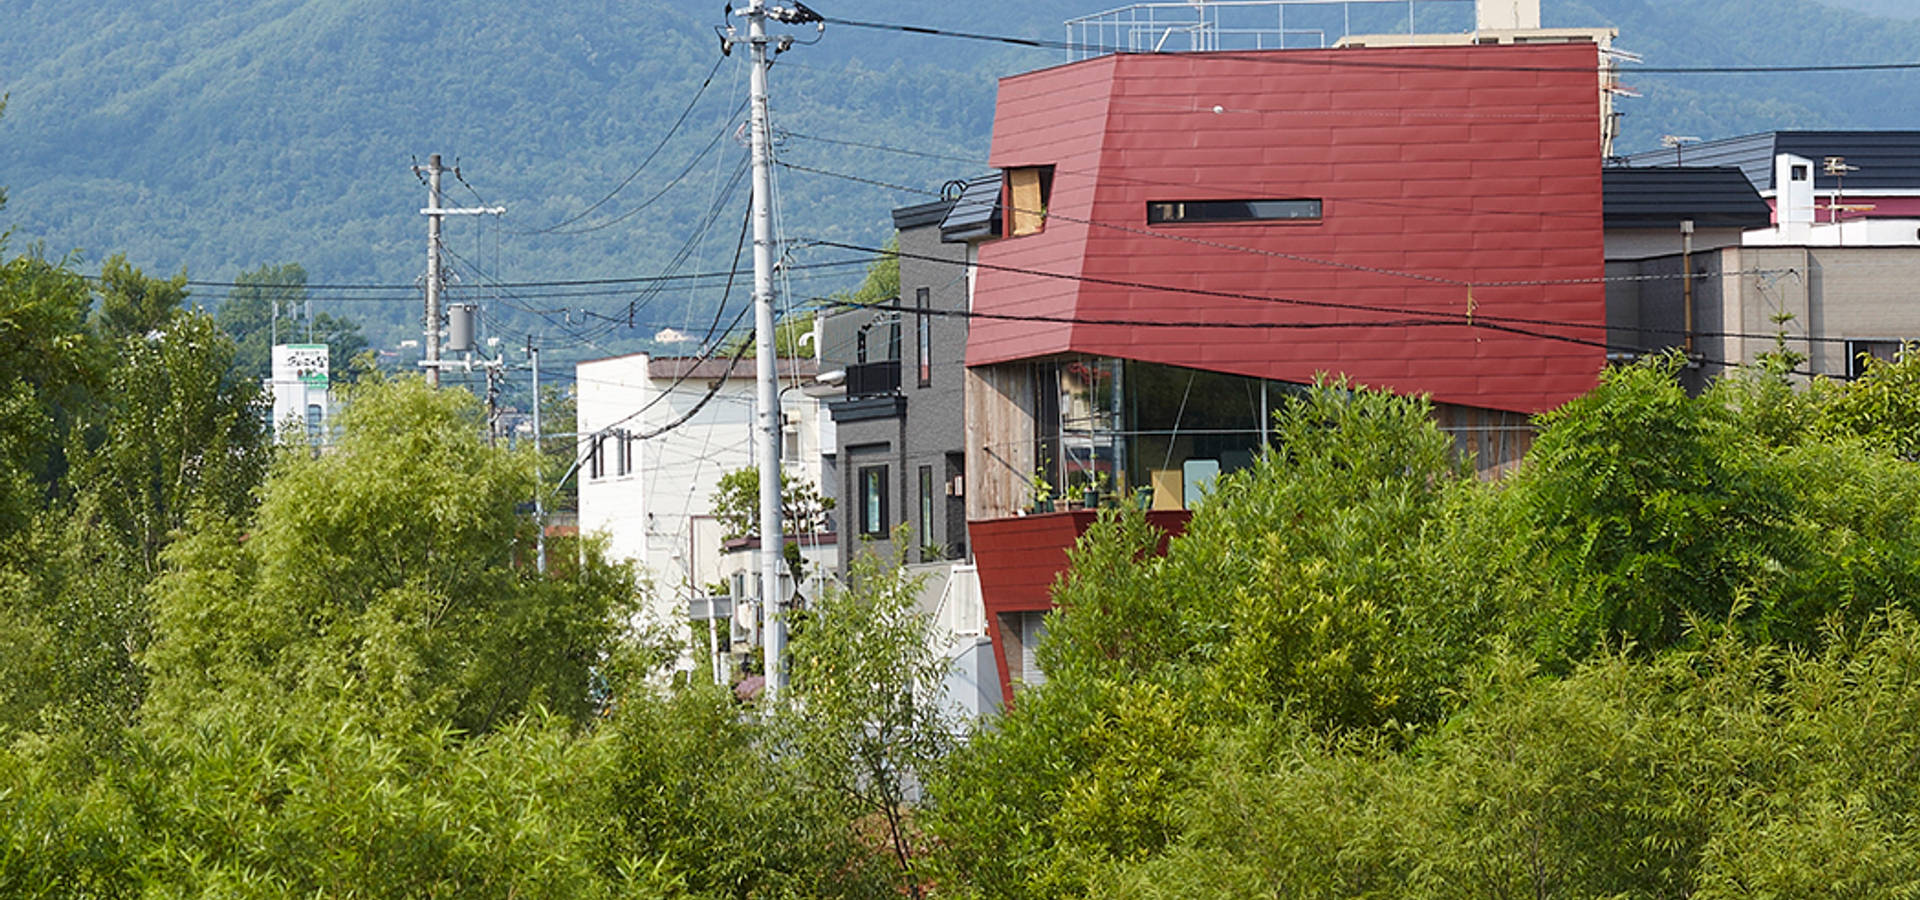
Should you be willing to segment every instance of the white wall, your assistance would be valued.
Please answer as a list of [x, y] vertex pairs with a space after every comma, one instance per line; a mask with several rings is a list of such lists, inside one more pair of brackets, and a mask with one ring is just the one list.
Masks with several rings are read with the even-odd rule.
[[[646, 353], [585, 362], [577, 365], [577, 412], [583, 460], [588, 435], [614, 430], [605, 443], [611, 455], [599, 477], [593, 476], [590, 462], [582, 462], [580, 480], [580, 521], [583, 532], [604, 532], [613, 555], [638, 563], [653, 585], [646, 613], [653, 622], [685, 624], [687, 599], [716, 578], [712, 563], [720, 548], [700, 546], [695, 542], [713, 542], [714, 529], [694, 527], [712, 512], [711, 499], [724, 473], [754, 465], [753, 439], [755, 388], [751, 363], [735, 367], [733, 376], [720, 381], [714, 396], [701, 405], [714, 380], [692, 377], [675, 386], [673, 378], [650, 378]], [[793, 434], [783, 451], [783, 464], [789, 472], [818, 483], [820, 478], [820, 404], [797, 389], [782, 394], [783, 409]], [[612, 452], [619, 430], [631, 435], [631, 471], [619, 474]], [[691, 413], [684, 423], [668, 427]]]

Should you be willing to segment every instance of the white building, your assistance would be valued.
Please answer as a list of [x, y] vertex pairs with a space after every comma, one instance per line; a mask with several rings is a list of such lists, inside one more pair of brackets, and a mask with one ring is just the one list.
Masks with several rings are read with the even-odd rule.
[[284, 443], [298, 441], [317, 444], [324, 442], [330, 410], [329, 389], [330, 350], [326, 344], [283, 344], [272, 347], [270, 392], [272, 400], [272, 427], [277, 441]]
[[[637, 562], [651, 583], [648, 617], [654, 622], [684, 627], [692, 598], [706, 594], [705, 587], [728, 576], [714, 529], [695, 525], [711, 516], [711, 499], [724, 473], [754, 466], [755, 361], [632, 355], [583, 362], [577, 365], [577, 429], [580, 435], [579, 511], [582, 533], [604, 533], [612, 556]], [[812, 360], [779, 360], [783, 430], [782, 462], [788, 474], [822, 486], [821, 447], [834, 447], [831, 420], [821, 414], [820, 403], [801, 388], [814, 384], [816, 365]], [[749, 596], [758, 594], [758, 581], [748, 578]]]

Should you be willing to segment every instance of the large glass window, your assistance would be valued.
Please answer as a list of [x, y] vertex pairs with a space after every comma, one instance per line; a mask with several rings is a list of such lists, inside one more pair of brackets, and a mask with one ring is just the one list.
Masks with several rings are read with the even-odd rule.
[[1283, 382], [1147, 363], [1096, 357], [1072, 357], [1041, 364], [1037, 377], [1035, 448], [1042, 479], [1054, 486], [1057, 499], [1084, 500], [1089, 490], [1104, 496], [1150, 490], [1152, 508], [1181, 508], [1189, 503], [1195, 490], [1189, 482], [1249, 466], [1268, 441], [1272, 411], [1305, 389]]

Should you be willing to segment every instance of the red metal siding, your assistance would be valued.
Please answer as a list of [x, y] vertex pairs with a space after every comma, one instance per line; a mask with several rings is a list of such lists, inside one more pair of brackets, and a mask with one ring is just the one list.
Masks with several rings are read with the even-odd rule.
[[[1052, 610], [1051, 588], [1059, 575], [1068, 568], [1068, 553], [1083, 532], [1095, 522], [1099, 513], [1089, 510], [970, 521], [969, 538], [975, 560], [1003, 697], [1013, 697], [998, 616], [1011, 612]], [[1166, 534], [1168, 539], [1183, 534], [1191, 514], [1182, 510], [1147, 512], [1148, 522]], [[1157, 551], [1164, 553], [1168, 542], [1163, 539]]]
[[[975, 320], [967, 363], [980, 366], [1074, 350], [1305, 383], [1321, 372], [1344, 372], [1365, 385], [1432, 395], [1443, 402], [1527, 412], [1552, 408], [1590, 388], [1604, 363], [1604, 348], [1542, 337], [1537, 331], [1595, 342], [1605, 335], [1596, 49], [1589, 44], [1113, 56], [1002, 80], [990, 161], [997, 167], [1049, 164], [1056, 166], [1044, 231], [983, 245], [976, 308], [979, 312], [1163, 322], [1267, 323], [1285, 328], [1162, 328]], [[1150, 200], [1317, 198], [1324, 200], [1320, 223], [1145, 225]], [[1494, 315], [1571, 325], [1489, 324]], [[1050, 278], [1008, 269], [1048, 272], [1085, 280]]]

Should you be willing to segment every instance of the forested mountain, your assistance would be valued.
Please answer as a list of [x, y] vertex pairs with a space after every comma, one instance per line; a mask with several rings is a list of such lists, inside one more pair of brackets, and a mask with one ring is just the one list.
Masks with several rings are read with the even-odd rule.
[[[704, 330], [724, 289], [718, 281], [648, 295], [579, 290], [564, 298], [479, 291], [490, 278], [534, 281], [725, 270], [733, 260], [746, 200], [740, 132], [746, 79], [740, 51], [718, 64], [720, 10], [709, 5], [557, 0], [538, 9], [469, 0], [247, 0], [225, 4], [21, 0], [0, 35], [0, 88], [10, 96], [0, 127], [0, 183], [8, 186], [13, 245], [42, 240], [54, 256], [79, 248], [90, 262], [120, 251], [144, 269], [222, 281], [262, 264], [302, 263], [315, 283], [413, 284], [422, 271], [424, 189], [409, 167], [433, 151], [460, 165], [463, 180], [448, 179], [450, 203], [508, 205], [504, 220], [457, 219], [448, 229], [457, 293], [484, 300], [506, 340], [533, 326], [590, 354], [629, 348], [661, 327]], [[772, 74], [782, 157], [791, 163], [924, 190], [983, 169], [996, 76], [1063, 62], [1064, 52], [837, 25], [782, 55]], [[1644, 53], [1650, 66], [1920, 60], [1920, 24], [1831, 9], [1810, 0], [1544, 0], [1547, 24], [1619, 26], [1622, 46]], [[1653, 146], [1661, 133], [1719, 136], [1778, 127], [1914, 127], [1920, 118], [1910, 99], [1920, 74], [1628, 76], [1647, 97], [1626, 103], [1624, 152]], [[778, 180], [785, 236], [881, 243], [891, 208], [927, 195], [786, 169]], [[1096, 3], [990, 0], [945, 6], [840, 0], [818, 4], [827, 16], [1060, 40], [1063, 19], [1095, 11]], [[348, 304], [340, 291], [315, 290], [316, 308], [364, 319], [374, 343], [391, 343], [417, 327], [418, 303], [405, 288]], [[800, 270], [791, 292], [800, 299], [852, 283], [859, 269]], [[1461, 28], [1448, 4], [1420, 4], [1422, 30]], [[845, 255], [799, 249], [795, 263], [827, 262]], [[1874, 0], [1829, 0], [1875, 10]], [[631, 175], [624, 191], [592, 207]]]

